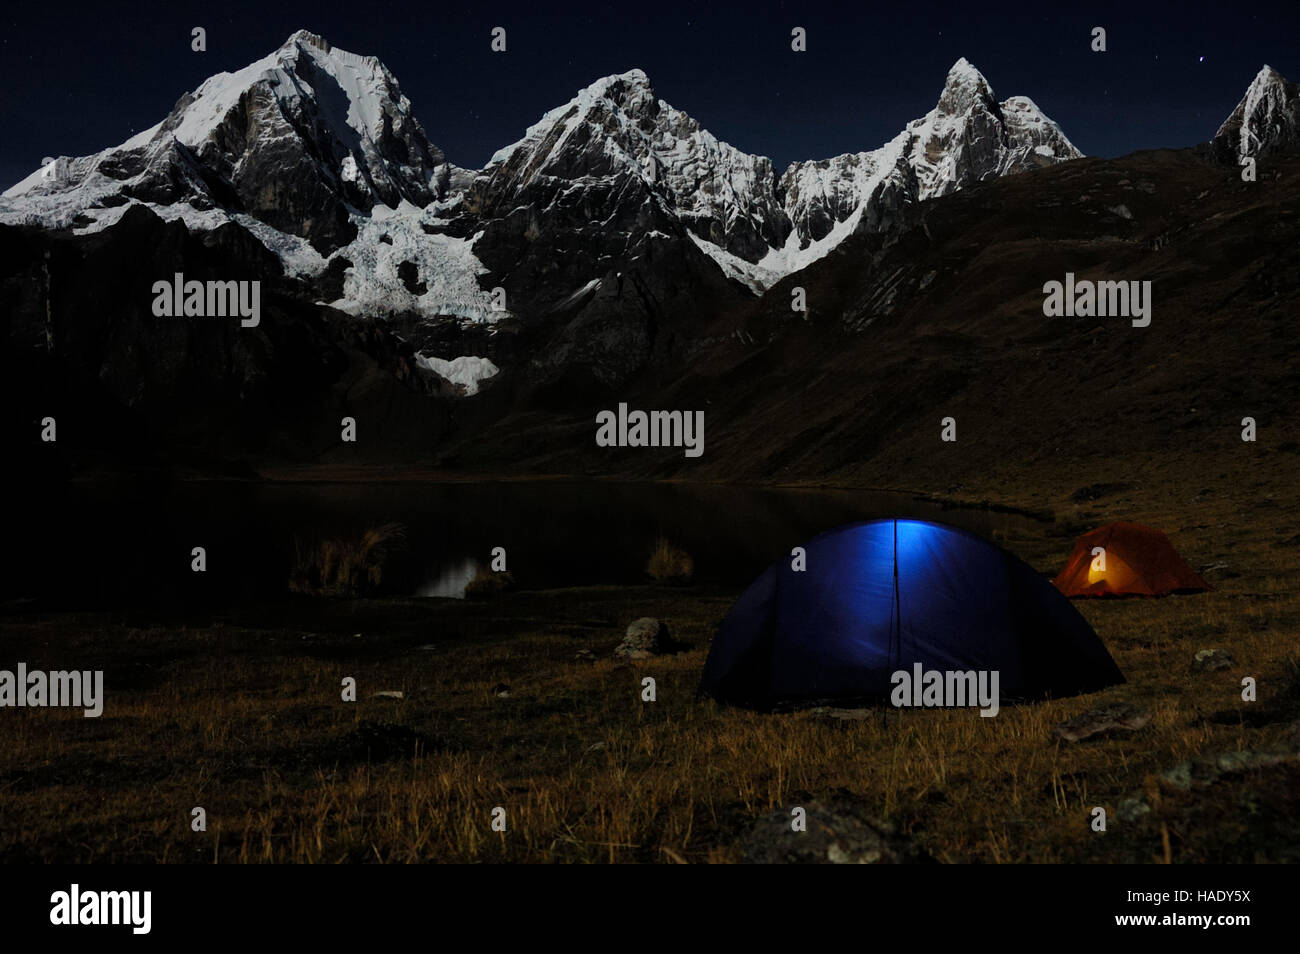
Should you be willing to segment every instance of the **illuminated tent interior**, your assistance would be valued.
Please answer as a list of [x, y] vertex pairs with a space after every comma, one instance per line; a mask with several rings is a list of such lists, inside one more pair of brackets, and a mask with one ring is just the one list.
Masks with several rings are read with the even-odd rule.
[[1192, 592], [1212, 589], [1178, 554], [1164, 533], [1156, 529], [1133, 523], [1117, 522], [1095, 529], [1077, 540], [1065, 567], [1053, 582], [1065, 596], [1155, 596], [1178, 592]]
[[705, 664], [700, 693], [728, 703], [767, 710], [817, 702], [876, 701], [888, 698], [892, 673], [919, 663], [928, 671], [998, 670], [1002, 699], [1070, 695], [1124, 682], [1123, 675], [1090, 625], [1050, 582], [1013, 555], [972, 534], [947, 526], [919, 520], [890, 519], [850, 525], [822, 534], [806, 544], [803, 570], [790, 555], [773, 564], [743, 593], [720, 626]]

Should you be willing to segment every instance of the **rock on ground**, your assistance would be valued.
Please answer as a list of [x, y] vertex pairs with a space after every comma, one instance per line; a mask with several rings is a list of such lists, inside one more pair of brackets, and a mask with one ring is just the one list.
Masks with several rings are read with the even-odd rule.
[[1300, 762], [1300, 757], [1294, 752], [1279, 748], [1255, 750], [1239, 750], [1197, 757], [1179, 764], [1161, 775], [1161, 781], [1176, 789], [1185, 790], [1212, 785], [1223, 778], [1241, 775], [1252, 770]]
[[1090, 738], [1135, 731], [1144, 727], [1151, 718], [1151, 712], [1130, 704], [1118, 703], [1093, 709], [1054, 727], [1053, 732], [1056, 737], [1065, 742], [1078, 742]]
[[1204, 649], [1196, 652], [1192, 665], [1193, 671], [1208, 672], [1225, 670], [1231, 667], [1234, 661], [1233, 657], [1228, 651], [1220, 649]]
[[865, 708], [846, 708], [821, 706], [813, 708], [811, 712], [813, 716], [824, 720], [844, 722], [851, 721], [864, 721], [870, 718], [872, 714], [872, 710]]
[[805, 810], [806, 831], [795, 831], [792, 827], [794, 806], [759, 818], [750, 834], [741, 842], [742, 858], [746, 863], [866, 864], [877, 863], [914, 863], [932, 860], [898, 833], [886, 822], [853, 812], [845, 806], [824, 804], [812, 801], [799, 806]]
[[672, 645], [666, 624], [662, 621], [652, 617], [642, 617], [629, 624], [624, 639], [614, 651], [614, 656], [626, 659], [643, 659], [669, 651]]

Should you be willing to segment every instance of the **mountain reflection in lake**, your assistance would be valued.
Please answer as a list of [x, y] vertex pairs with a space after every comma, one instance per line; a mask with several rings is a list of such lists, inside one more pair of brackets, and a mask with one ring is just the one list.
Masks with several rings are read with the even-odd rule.
[[448, 563], [440, 563], [431, 577], [416, 588], [414, 596], [422, 597], [463, 598], [468, 585], [485, 567], [483, 562], [470, 556]]
[[[405, 527], [405, 537], [384, 562], [380, 594], [456, 598], [498, 547], [506, 548], [507, 568], [521, 588], [646, 582], [645, 563], [660, 535], [692, 555], [696, 581], [744, 587], [768, 564], [819, 533], [850, 522], [888, 516], [936, 519], [991, 537], [1033, 521], [1024, 516], [969, 509], [950, 509], [906, 494], [840, 490], [802, 490], [671, 483], [546, 480], [541, 481], [293, 483], [179, 482], [143, 485], [134, 481], [56, 485], [43, 505], [17, 514], [5, 559], [4, 598], [36, 597], [55, 607], [167, 603], [221, 605], [284, 596], [295, 558], [306, 540], [358, 539], [369, 529], [395, 520]], [[206, 548], [207, 572], [190, 572], [191, 550], [197, 545]]]

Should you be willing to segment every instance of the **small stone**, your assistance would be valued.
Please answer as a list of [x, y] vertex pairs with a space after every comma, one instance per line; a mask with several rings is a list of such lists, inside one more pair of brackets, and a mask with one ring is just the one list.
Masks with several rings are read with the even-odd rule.
[[1135, 822], [1152, 811], [1151, 806], [1139, 797], [1129, 797], [1120, 802], [1116, 809], [1116, 813], [1119, 820], [1125, 822]]
[[1222, 671], [1230, 668], [1235, 660], [1230, 653], [1221, 649], [1202, 649], [1196, 653], [1191, 666], [1194, 671], [1205, 672]]
[[840, 721], [863, 721], [870, 718], [871, 710], [864, 708], [851, 708], [819, 707], [813, 712], [821, 718]]
[[1130, 704], [1118, 703], [1094, 709], [1054, 727], [1053, 732], [1056, 737], [1066, 742], [1077, 742], [1090, 738], [1104, 736], [1122, 732], [1132, 732], [1143, 728], [1151, 718], [1151, 712]]
[[794, 831], [792, 807], [761, 817], [741, 844], [743, 860], [748, 863], [794, 863], [839, 864], [908, 863], [922, 862], [931, 860], [887, 823], [870, 816], [862, 815], [843, 805], [828, 805], [813, 801], [804, 804], [806, 831]]

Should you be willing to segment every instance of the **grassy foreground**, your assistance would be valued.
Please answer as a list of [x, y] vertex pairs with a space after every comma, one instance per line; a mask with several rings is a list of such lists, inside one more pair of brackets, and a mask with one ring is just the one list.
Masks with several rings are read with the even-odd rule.
[[[738, 593], [698, 587], [609, 587], [501, 594], [482, 601], [296, 599], [207, 619], [172, 620], [115, 614], [0, 615], [5, 667], [105, 669], [106, 708], [98, 720], [67, 710], [9, 709], [0, 714], [0, 861], [125, 862], [734, 861], [757, 816], [812, 800], [839, 799], [891, 824], [938, 862], [1300, 861], [1300, 649], [1300, 599], [1293, 572], [1300, 534], [1290, 513], [1273, 513], [1267, 534], [1237, 524], [1230, 501], [1206, 501], [1192, 527], [1121, 491], [1081, 505], [1058, 499], [1057, 519], [1039, 537], [1000, 541], [1044, 571], [1061, 565], [1075, 530], [1120, 514], [1161, 524], [1193, 565], [1225, 561], [1207, 595], [1079, 603], [1129, 679], [1129, 684], [1091, 695], [1005, 709], [985, 720], [973, 711], [918, 710], [841, 722], [811, 712], [765, 716], [694, 699], [713, 629]], [[1150, 709], [1151, 724], [1131, 735], [1066, 745], [1051, 738], [1053, 724], [1113, 700]], [[661, 617], [688, 648], [672, 656], [619, 665], [610, 654], [629, 621], [643, 615]], [[1161, 775], [1189, 758], [1280, 751], [1281, 759], [1233, 764], [1180, 788]], [[1190, 663], [1203, 648], [1226, 648], [1236, 660], [1226, 672], [1193, 672]], [[1093, 806], [1107, 808], [1108, 832], [1089, 829]], [[1258, 679], [1258, 702], [1241, 701], [1241, 678]], [[340, 699], [344, 676], [357, 679], [357, 702]], [[207, 832], [190, 831], [194, 806], [207, 812]], [[1136, 796], [1151, 810], [1133, 817], [1120, 806]], [[657, 681], [657, 701], [641, 701], [646, 675]], [[507, 832], [490, 828], [495, 807], [505, 808]]]

